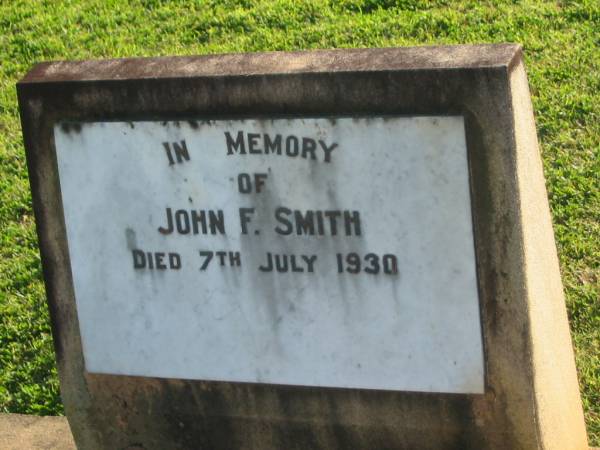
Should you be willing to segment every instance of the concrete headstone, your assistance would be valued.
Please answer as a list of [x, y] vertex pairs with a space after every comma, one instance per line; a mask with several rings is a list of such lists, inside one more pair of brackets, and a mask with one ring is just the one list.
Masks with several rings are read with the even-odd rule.
[[201, 57], [46, 63], [37, 66], [17, 85], [65, 411], [80, 448], [221, 448], [278, 449], [469, 448], [586, 449], [586, 438], [558, 267], [526, 79], [518, 45], [495, 45], [226, 55]]

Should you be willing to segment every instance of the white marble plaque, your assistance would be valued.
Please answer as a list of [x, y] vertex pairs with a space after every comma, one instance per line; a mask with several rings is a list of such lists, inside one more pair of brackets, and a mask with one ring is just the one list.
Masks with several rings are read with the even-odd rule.
[[73, 126], [57, 125], [54, 131], [68, 242], [86, 368], [88, 372], [173, 378], [352, 388], [455, 393], [483, 393], [484, 367], [469, 188], [469, 178], [463, 118], [437, 117], [293, 118], [164, 122], [99, 122]]

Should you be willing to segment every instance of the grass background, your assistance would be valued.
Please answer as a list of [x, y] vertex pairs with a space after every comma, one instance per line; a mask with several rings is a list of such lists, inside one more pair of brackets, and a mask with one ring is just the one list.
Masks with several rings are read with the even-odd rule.
[[523, 44], [536, 117], [574, 343], [590, 444], [600, 446], [600, 112], [600, 2], [596, 0], [566, 1], [527, 1], [315, 0], [260, 0], [163, 1], [159, 0], [22, 1], [0, 0], [0, 411], [48, 415], [62, 412], [29, 190], [14, 84], [34, 63], [44, 60], [215, 53], [345, 47], [376, 47], [453, 43], [518, 42]]

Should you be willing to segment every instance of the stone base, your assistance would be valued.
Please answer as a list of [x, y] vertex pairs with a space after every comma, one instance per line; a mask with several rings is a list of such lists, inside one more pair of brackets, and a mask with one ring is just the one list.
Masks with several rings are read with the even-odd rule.
[[76, 449], [66, 417], [44, 417], [16, 414], [0, 414], [0, 449], [7, 450], [74, 450]]
[[[44, 417], [16, 414], [0, 414], [0, 449], [7, 450], [77, 450], [75, 446], [68, 423], [65, 417], [56, 417], [48, 416]], [[590, 450], [600, 450], [600, 448], [590, 447]]]

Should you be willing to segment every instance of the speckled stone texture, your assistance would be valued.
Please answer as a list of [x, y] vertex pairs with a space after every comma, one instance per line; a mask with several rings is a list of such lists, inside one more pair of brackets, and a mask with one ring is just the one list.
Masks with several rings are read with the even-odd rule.
[[76, 448], [69, 427], [69, 425], [65, 417], [41, 417], [28, 415], [14, 414], [0, 414], [0, 449], [5, 450], [75, 450]]
[[[526, 78], [519, 45], [495, 45], [342, 50], [122, 60], [42, 63], [17, 84], [25, 142], [64, 405], [75, 439], [80, 449], [548, 449], [565, 450], [587, 449], [587, 441], [550, 217]], [[485, 394], [441, 394], [197, 381], [89, 374], [84, 370], [52, 129], [56, 122], [161, 120], [294, 115], [305, 116], [370, 115], [462, 115], [465, 121], [478, 283], [485, 359]]]

